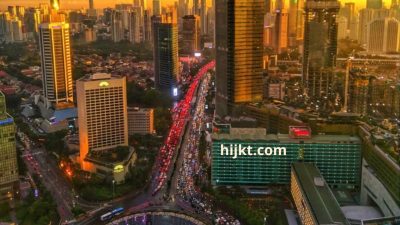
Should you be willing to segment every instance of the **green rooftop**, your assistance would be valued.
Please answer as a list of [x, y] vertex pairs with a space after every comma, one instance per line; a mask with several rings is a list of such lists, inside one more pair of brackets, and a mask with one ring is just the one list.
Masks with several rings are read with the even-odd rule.
[[307, 203], [311, 208], [313, 215], [316, 220], [318, 224], [327, 224], [346, 225], [350, 225], [350, 224], [345, 217], [341, 209], [332, 192], [325, 181], [317, 168], [311, 163], [296, 162], [292, 164], [292, 169], [297, 179], [300, 186], [305, 199], [307, 200]]

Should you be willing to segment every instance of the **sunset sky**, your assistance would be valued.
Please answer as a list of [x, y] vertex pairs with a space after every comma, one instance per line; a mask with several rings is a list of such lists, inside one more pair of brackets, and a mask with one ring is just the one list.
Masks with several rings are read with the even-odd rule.
[[[40, 3], [47, 3], [51, 0], [0, 0], [0, 9], [5, 9], [9, 5], [37, 6]], [[61, 0], [61, 8], [68, 9], [88, 8], [88, 0]], [[95, 6], [97, 8], [112, 7], [116, 4], [121, 3], [133, 3], [133, 0], [94, 0]], [[340, 2], [356, 2], [358, 8], [365, 7], [366, 0], [343, 0]], [[161, 0], [163, 5], [170, 4], [174, 2], [174, 0]], [[384, 0], [385, 6], [389, 8], [391, 0]], [[150, 7], [151, 7], [152, 0], [147, 0]], [[211, 3], [211, 0], [206, 0], [210, 3]], [[192, 2], [192, 0], [189, 1]]]

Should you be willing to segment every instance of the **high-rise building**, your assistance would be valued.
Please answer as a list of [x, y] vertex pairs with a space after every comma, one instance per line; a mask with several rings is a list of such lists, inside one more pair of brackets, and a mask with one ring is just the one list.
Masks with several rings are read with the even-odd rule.
[[182, 51], [186, 54], [194, 55], [193, 54], [194, 52], [200, 49], [200, 32], [199, 21], [199, 17], [194, 15], [187, 15], [183, 17], [182, 18], [182, 47]]
[[153, 15], [161, 15], [161, 1], [159, 0], [153, 0]]
[[0, 201], [8, 199], [13, 198], [14, 194], [16, 190], [15, 185], [18, 181], [18, 167], [17, 162], [16, 143], [15, 134], [16, 130], [13, 118], [6, 112], [6, 105], [4, 93], [0, 92]]
[[216, 102], [216, 112], [221, 117], [230, 114], [229, 108], [235, 104], [255, 102], [262, 101], [263, 97], [263, 32], [264, 0], [218, 0], [215, 7], [216, 21], [215, 31], [216, 51], [216, 70], [218, 75], [216, 79]]
[[391, 18], [385, 18], [383, 19], [377, 19], [372, 21], [368, 24], [367, 35], [367, 51], [371, 53], [379, 53], [396, 52], [400, 51], [400, 23], [397, 19]]
[[141, 42], [140, 27], [141, 29], [140, 19], [140, 15], [138, 11], [134, 10], [133, 10], [129, 12], [129, 36], [128, 40], [132, 43], [139, 43]]
[[195, 15], [200, 15], [200, 7], [199, 0], [193, 0], [192, 10], [192, 14]]
[[[127, 104], [126, 89], [126, 77], [114, 77], [109, 74], [94, 74], [85, 77], [77, 81], [77, 98], [79, 125], [80, 153], [80, 157], [81, 163], [87, 157], [87, 153], [108, 150], [120, 146], [128, 146]], [[85, 170], [85, 163], [82, 163], [83, 170]]]
[[151, 13], [149, 9], [143, 11], [143, 41], [147, 42], [151, 41]]
[[349, 96], [348, 94], [349, 101], [348, 106], [349, 112], [356, 113], [363, 115], [366, 115], [368, 112], [368, 107], [370, 100], [370, 93], [372, 76], [366, 75], [360, 73], [354, 72], [353, 71], [350, 75], [349, 88]]
[[206, 35], [204, 34], [208, 34], [208, 27], [207, 10], [206, 0], [201, 0], [200, 18], [201, 22], [200, 23], [201, 30], [201, 34]]
[[343, 39], [348, 37], [348, 21], [346, 17], [342, 16], [338, 16], [337, 18], [338, 28], [338, 39]]
[[382, 0], [367, 0], [366, 3], [366, 7], [369, 9], [381, 9], [383, 7], [383, 3]]
[[124, 39], [125, 35], [125, 30], [123, 24], [123, 16], [120, 10], [115, 10], [112, 12], [111, 19], [111, 28], [112, 38], [113, 42], [119, 42]]
[[337, 45], [337, 24], [336, 17], [340, 7], [339, 1], [333, 0], [327, 1], [311, 0], [307, 0], [305, 4], [304, 44], [303, 59], [303, 86], [309, 98], [316, 99], [328, 96], [331, 91], [331, 87], [333, 76], [333, 69], [336, 63]]
[[383, 19], [390, 16], [389, 15], [390, 11], [387, 9], [370, 9], [366, 8], [368, 9], [361, 9], [359, 12], [359, 17], [358, 36], [358, 40], [360, 44], [365, 45], [367, 44], [367, 34], [368, 24], [372, 21], [376, 19]]
[[94, 0], [89, 0], [89, 9], [94, 9]]
[[304, 34], [304, 14], [303, 9], [304, 11], [304, 6], [305, 0], [298, 0], [297, 2], [296, 19], [296, 38], [298, 42], [303, 40]]
[[69, 30], [70, 28], [68, 23], [62, 22], [52, 22], [50, 23], [44, 23], [40, 25], [39, 32], [39, 40], [41, 57], [42, 71], [42, 77], [44, 96], [57, 108], [69, 107], [74, 103], [73, 93], [72, 66], [71, 61], [70, 35]]
[[274, 40], [275, 42], [274, 46], [275, 50], [279, 53], [281, 53], [287, 49], [288, 45], [288, 34], [289, 36], [288, 29], [288, 23], [289, 15], [287, 11], [287, 9], [283, 8], [282, 9], [276, 10], [275, 18], [274, 33]]
[[159, 16], [153, 16], [152, 20], [153, 24], [152, 26], [153, 38], [153, 51], [155, 79], [155, 84], [156, 88], [171, 95], [176, 95], [177, 87], [177, 83], [180, 79], [179, 72], [178, 45], [178, 33], [176, 13], [172, 12], [165, 15]]
[[155, 133], [154, 124], [154, 109], [148, 108], [140, 108], [134, 107], [132, 108], [128, 108], [128, 131], [129, 135], [138, 134], [153, 134]]

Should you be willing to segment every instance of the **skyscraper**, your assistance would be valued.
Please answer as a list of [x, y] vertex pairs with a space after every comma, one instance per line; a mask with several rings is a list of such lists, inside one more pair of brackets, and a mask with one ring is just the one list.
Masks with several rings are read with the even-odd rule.
[[396, 52], [400, 50], [400, 23], [397, 19], [393, 18], [383, 18], [374, 20], [368, 24], [367, 35], [367, 51], [371, 53], [379, 53]]
[[[89, 152], [104, 151], [120, 146], [128, 146], [128, 140], [127, 106], [126, 89], [126, 77], [113, 77], [109, 74], [94, 74], [85, 77], [77, 81], [77, 98], [79, 125], [80, 155], [81, 162], [83, 162]], [[81, 163], [83, 169], [86, 170], [85, 163]]]
[[309, 98], [316, 99], [327, 96], [331, 89], [331, 84], [333, 76], [333, 69], [336, 63], [337, 41], [337, 26], [336, 18], [340, 5], [336, 0], [325, 1], [313, 0], [307, 0], [305, 4], [304, 52], [303, 53], [303, 86]]
[[[137, 10], [133, 10], [129, 12], [129, 36], [128, 40], [132, 43], [139, 43], [141, 42], [140, 33], [141, 24], [140, 23], [140, 15]], [[141, 7], [137, 8], [140, 9], [140, 8]]]
[[216, 111], [218, 115], [222, 117], [230, 113], [229, 108], [235, 104], [255, 102], [262, 101], [263, 97], [263, 32], [264, 0], [217, 0], [215, 8], [216, 12], [216, 73], [218, 74], [216, 79], [216, 102]]
[[274, 43], [275, 50], [279, 53], [281, 53], [288, 48], [288, 36], [289, 35], [288, 30], [289, 26], [288, 25], [289, 20], [289, 16], [288, 12], [286, 8], [281, 8], [283, 9], [277, 9], [276, 12], [275, 17], [274, 36], [275, 44]]
[[194, 15], [187, 15], [183, 17], [182, 18], [182, 51], [187, 54], [192, 55], [195, 51], [200, 49], [200, 36], [199, 17]]
[[14, 197], [14, 187], [16, 182], [18, 182], [18, 175], [17, 156], [16, 152], [15, 127], [13, 118], [6, 112], [6, 105], [4, 93], [0, 92], [0, 201]]
[[178, 33], [176, 13], [175, 11], [159, 17], [155, 16], [154, 15], [152, 19], [153, 25], [152, 33], [153, 31], [153, 46], [154, 44], [153, 52], [154, 64], [155, 80], [155, 84], [156, 88], [172, 96], [176, 94], [177, 83], [180, 79], [179, 74], [178, 44]]
[[89, 9], [94, 9], [94, 0], [89, 0]]
[[201, 34], [208, 34], [208, 30], [207, 25], [208, 25], [207, 14], [207, 9], [206, 0], [201, 0], [200, 18], [201, 22], [200, 23], [201, 30]]
[[39, 30], [39, 40], [41, 57], [42, 71], [42, 78], [44, 95], [50, 102], [54, 104], [56, 108], [63, 108], [72, 105], [74, 101], [73, 96], [73, 87], [72, 72], [71, 57], [69, 24], [64, 22], [51, 22], [41, 24]]
[[367, 0], [366, 5], [367, 8], [370, 9], [381, 9], [383, 5], [382, 0]]
[[161, 15], [161, 4], [160, 0], [153, 0], [153, 15]]
[[112, 38], [113, 42], [119, 42], [124, 39], [124, 34], [123, 17], [122, 12], [119, 10], [114, 10], [112, 11], [111, 20], [111, 28]]

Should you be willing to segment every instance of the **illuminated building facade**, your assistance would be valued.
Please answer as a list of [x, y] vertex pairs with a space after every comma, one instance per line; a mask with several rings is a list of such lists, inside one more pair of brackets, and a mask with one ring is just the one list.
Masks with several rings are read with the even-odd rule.
[[[290, 184], [290, 178], [291, 164], [295, 162], [301, 161], [314, 163], [321, 172], [330, 186], [344, 188], [350, 188], [358, 187], [360, 183], [361, 153], [361, 141], [356, 137], [345, 135], [316, 135], [310, 136], [310, 132], [300, 127], [294, 127], [289, 134], [266, 134], [265, 130], [255, 129], [231, 128], [229, 133], [220, 133], [214, 132], [212, 135], [212, 151], [211, 180], [214, 185], [255, 185], [286, 184]], [[239, 156], [235, 159], [226, 155], [221, 155], [221, 145], [228, 146], [231, 144], [240, 144], [243, 146], [252, 146], [253, 150], [262, 147], [274, 147], [286, 148], [286, 155], [243, 155]]]
[[[126, 77], [113, 77], [109, 74], [94, 74], [77, 81], [78, 116], [79, 120], [80, 159], [82, 163], [89, 152], [93, 152], [107, 150], [115, 148], [119, 146], [128, 146], [127, 100], [126, 95]], [[82, 168], [85, 169], [84, 162]]]
[[263, 101], [263, 36], [264, 0], [219, 0], [215, 2], [216, 18], [216, 27], [215, 31], [216, 35], [216, 74], [218, 74], [216, 78], [216, 112], [221, 118], [230, 114], [230, 108], [235, 104], [257, 102]]
[[16, 132], [13, 118], [6, 112], [6, 105], [4, 93], [0, 92], [0, 202], [3, 200], [13, 198], [14, 194], [15, 187], [18, 181], [18, 170], [16, 148], [15, 132]]
[[42, 78], [44, 94], [47, 99], [57, 108], [61, 108], [70, 107], [74, 103], [73, 92], [72, 67], [71, 62], [71, 56], [69, 24], [64, 22], [53, 22], [49, 23], [44, 23], [40, 25], [39, 32], [39, 40], [41, 57], [42, 71]]

